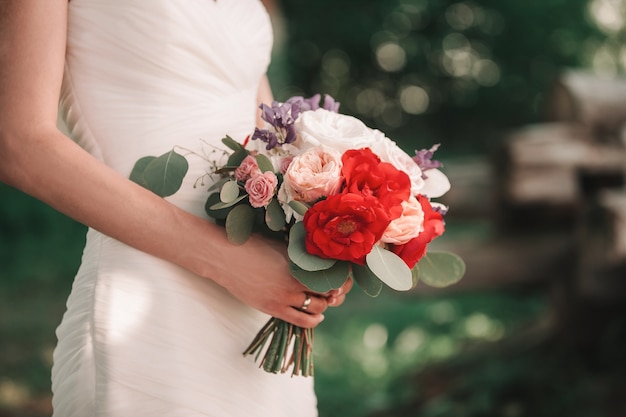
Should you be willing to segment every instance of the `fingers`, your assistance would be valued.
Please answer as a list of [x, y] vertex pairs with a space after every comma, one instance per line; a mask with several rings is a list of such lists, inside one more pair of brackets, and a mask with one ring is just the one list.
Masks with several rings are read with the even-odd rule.
[[324, 318], [323, 313], [328, 307], [328, 301], [325, 297], [315, 294], [302, 292], [298, 294], [298, 300], [292, 303], [291, 307], [283, 311], [280, 318], [300, 327], [307, 328], [312, 328], [317, 326]]
[[327, 296], [328, 305], [332, 307], [336, 307], [342, 304], [345, 300], [346, 294], [352, 289], [353, 283], [352, 278], [348, 278], [344, 284], [339, 288], [335, 290], [330, 291]]
[[328, 300], [324, 297], [318, 296], [314, 294], [305, 293], [305, 299], [303, 303], [299, 306], [293, 306], [298, 310], [305, 312], [309, 314], [320, 314], [324, 312], [328, 307]]
[[323, 314], [314, 314], [298, 310], [294, 308], [289, 308], [284, 310], [280, 316], [276, 316], [282, 319], [297, 326], [304, 328], [314, 328], [325, 319]]

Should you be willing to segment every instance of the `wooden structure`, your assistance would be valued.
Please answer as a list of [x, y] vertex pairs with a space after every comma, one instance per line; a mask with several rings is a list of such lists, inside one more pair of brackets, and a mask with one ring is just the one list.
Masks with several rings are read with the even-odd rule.
[[497, 192], [505, 226], [545, 227], [558, 222], [575, 231], [572, 237], [576, 246], [576, 290], [590, 296], [606, 298], [626, 296], [626, 79], [606, 80], [587, 73], [566, 72], [558, 81], [552, 91], [548, 103], [546, 122], [514, 130], [505, 139], [503, 148], [496, 161], [499, 180]]

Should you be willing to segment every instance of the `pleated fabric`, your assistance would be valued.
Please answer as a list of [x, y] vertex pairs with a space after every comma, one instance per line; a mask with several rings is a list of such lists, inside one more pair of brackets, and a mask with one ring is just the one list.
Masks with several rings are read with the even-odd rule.
[[[80, 268], [74, 282], [63, 320], [57, 331], [58, 340], [52, 373], [54, 417], [197, 416], [210, 417], [295, 416], [312, 417], [317, 415], [312, 379], [264, 373], [252, 359], [241, 356], [244, 349], [269, 317], [239, 302], [222, 288], [179, 267], [146, 254], [90, 229]], [[241, 141], [254, 128], [257, 86], [268, 64], [273, 37], [268, 15], [258, 0], [72, 0], [69, 4], [68, 46], [60, 109], [74, 140], [115, 170], [128, 177], [136, 160], [147, 155], [158, 155], [176, 148], [187, 154], [191, 166], [180, 191], [167, 200], [194, 214], [205, 217], [207, 159], [223, 160], [222, 136], [228, 134]], [[205, 187], [193, 187], [197, 180], [204, 177]]]

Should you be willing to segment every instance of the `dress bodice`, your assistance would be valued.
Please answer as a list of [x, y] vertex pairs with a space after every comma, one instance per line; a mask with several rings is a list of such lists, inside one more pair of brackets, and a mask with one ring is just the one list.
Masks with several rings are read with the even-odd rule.
[[[227, 134], [242, 140], [254, 127], [258, 84], [269, 63], [272, 40], [272, 32], [268, 15], [259, 0], [72, 0], [69, 5], [66, 69], [61, 97], [61, 110], [73, 138], [83, 147], [122, 174], [127, 176], [136, 160], [147, 155], [160, 155], [176, 146], [207, 153], [206, 146], [221, 148], [220, 139]], [[203, 167], [191, 165], [189, 176], [191, 182], [204, 172]]]

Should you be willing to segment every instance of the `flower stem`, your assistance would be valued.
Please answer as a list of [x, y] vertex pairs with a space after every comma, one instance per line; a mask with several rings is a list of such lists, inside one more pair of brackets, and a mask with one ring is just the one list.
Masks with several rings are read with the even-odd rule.
[[313, 329], [305, 329], [276, 318], [271, 318], [261, 329], [243, 353], [244, 356], [255, 354], [255, 362], [266, 349], [259, 364], [266, 372], [275, 373], [284, 373], [288, 371], [289, 367], [293, 366], [292, 375], [313, 376]]

